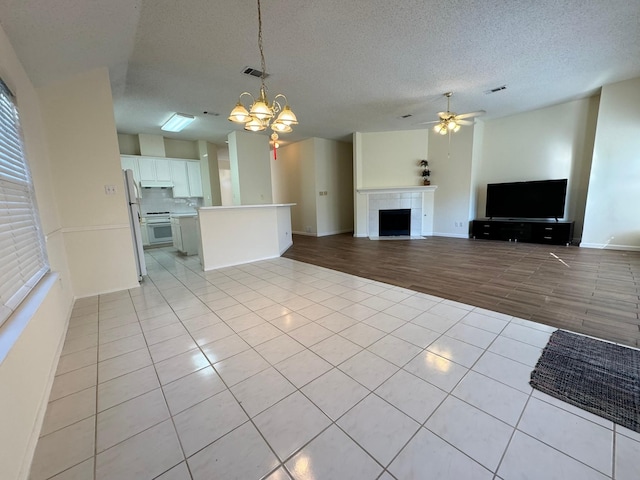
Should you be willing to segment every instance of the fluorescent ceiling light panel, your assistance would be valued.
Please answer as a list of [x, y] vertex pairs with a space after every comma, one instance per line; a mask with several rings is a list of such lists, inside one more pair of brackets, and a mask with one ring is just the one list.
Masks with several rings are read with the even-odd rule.
[[175, 113], [161, 128], [162, 130], [172, 132], [178, 132], [182, 130], [195, 120], [195, 116], [179, 113]]

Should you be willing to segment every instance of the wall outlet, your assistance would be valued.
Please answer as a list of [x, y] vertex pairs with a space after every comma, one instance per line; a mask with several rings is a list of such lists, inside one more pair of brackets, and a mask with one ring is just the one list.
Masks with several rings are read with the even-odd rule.
[[311, 226], [306, 226], [305, 228], [305, 232], [307, 233], [311, 233]]
[[105, 194], [108, 195], [115, 195], [117, 191], [117, 189], [115, 185], [106, 185], [104, 186]]

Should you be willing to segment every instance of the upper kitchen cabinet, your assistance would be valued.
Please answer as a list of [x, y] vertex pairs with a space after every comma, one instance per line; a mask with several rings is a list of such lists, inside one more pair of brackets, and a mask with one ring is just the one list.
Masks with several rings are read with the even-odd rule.
[[171, 160], [171, 173], [174, 186], [173, 189], [173, 198], [188, 197], [203, 197], [201, 169], [199, 162], [180, 160]]
[[140, 176], [140, 181], [143, 187], [170, 187], [173, 185], [171, 171], [171, 164], [172, 160], [161, 158], [139, 157], [138, 161]]
[[134, 179], [134, 180], [139, 188], [140, 182], [140, 172], [139, 168], [138, 157], [125, 155], [121, 155], [121, 166], [123, 170], [132, 170]]
[[173, 197], [190, 197], [188, 177], [187, 174], [186, 161], [180, 160], [173, 160], [171, 163], [171, 174], [173, 182]]

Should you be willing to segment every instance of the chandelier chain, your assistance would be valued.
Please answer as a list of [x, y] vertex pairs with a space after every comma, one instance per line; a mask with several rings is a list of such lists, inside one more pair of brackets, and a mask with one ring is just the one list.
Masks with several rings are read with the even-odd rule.
[[266, 63], [264, 54], [263, 49], [262, 26], [261, 9], [261, 4], [260, 0], [257, 0], [258, 8], [258, 21], [259, 25], [258, 38], [258, 43], [261, 59], [261, 76], [262, 84], [264, 87], [264, 83], [266, 72]]

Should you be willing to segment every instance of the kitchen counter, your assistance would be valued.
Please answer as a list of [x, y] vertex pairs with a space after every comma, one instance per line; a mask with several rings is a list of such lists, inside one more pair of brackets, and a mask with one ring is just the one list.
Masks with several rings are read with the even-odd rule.
[[170, 217], [173, 218], [179, 218], [196, 217], [198, 216], [197, 212], [193, 213], [174, 213], [170, 214]]
[[291, 207], [296, 204], [269, 204], [261, 205], [202, 207], [198, 209], [198, 221], [200, 232], [201, 245], [200, 256], [204, 271], [261, 260], [278, 257], [292, 245], [291, 224]]

